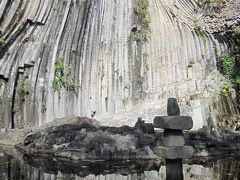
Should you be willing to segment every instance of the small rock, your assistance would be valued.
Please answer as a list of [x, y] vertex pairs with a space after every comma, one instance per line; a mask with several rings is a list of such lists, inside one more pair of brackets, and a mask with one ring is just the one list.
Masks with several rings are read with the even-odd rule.
[[170, 116], [176, 116], [180, 115], [180, 111], [177, 100], [176, 98], [168, 98], [167, 109], [167, 114]]
[[143, 133], [152, 134], [154, 133], [154, 127], [152, 123], [145, 123], [145, 121], [144, 121], [140, 118], [138, 118], [137, 123], [136, 121], [135, 127], [141, 130]]

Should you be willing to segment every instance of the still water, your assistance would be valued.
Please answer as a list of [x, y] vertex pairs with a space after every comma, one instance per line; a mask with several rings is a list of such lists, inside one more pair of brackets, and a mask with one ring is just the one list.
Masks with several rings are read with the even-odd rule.
[[[118, 162], [79, 162], [77, 163], [58, 160], [59, 161], [42, 158], [38, 159], [29, 157], [25, 157], [21, 160], [16, 159], [0, 151], [0, 180], [83, 180], [143, 180], [157, 180], [166, 179], [166, 170], [165, 166], [162, 162], [158, 161]], [[229, 158], [205, 160], [201, 159], [183, 163], [183, 171], [184, 179], [188, 180], [192, 179], [207, 180], [240, 180], [240, 159], [231, 157], [227, 157]]]

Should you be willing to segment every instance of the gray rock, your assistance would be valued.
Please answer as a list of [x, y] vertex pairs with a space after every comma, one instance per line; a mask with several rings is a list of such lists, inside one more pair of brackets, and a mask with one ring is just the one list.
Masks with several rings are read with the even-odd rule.
[[184, 146], [185, 142], [184, 137], [182, 131], [178, 130], [165, 130], [164, 132], [164, 136], [162, 140], [163, 141], [163, 145], [166, 146]]
[[170, 116], [176, 116], [180, 115], [180, 111], [177, 100], [176, 98], [168, 98], [167, 109], [167, 114]]
[[191, 158], [194, 152], [194, 150], [192, 146], [175, 147], [168, 147], [158, 146], [153, 149], [154, 153], [155, 153], [160, 156], [162, 156], [167, 159], [187, 159]]
[[154, 127], [158, 128], [167, 129], [184, 130], [190, 130], [193, 126], [193, 124], [192, 117], [188, 116], [156, 116], [154, 119]]
[[143, 133], [152, 134], [154, 133], [154, 127], [152, 123], [145, 123], [145, 121], [140, 118], [138, 118], [137, 123], [136, 121], [135, 127], [141, 130]]

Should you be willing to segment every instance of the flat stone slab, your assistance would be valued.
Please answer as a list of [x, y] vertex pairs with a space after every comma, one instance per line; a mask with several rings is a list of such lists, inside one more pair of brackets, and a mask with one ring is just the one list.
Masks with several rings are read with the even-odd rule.
[[162, 156], [167, 159], [187, 159], [191, 158], [194, 152], [194, 150], [192, 146], [174, 147], [168, 147], [158, 146], [153, 149], [154, 153], [155, 153], [160, 156]]
[[162, 140], [164, 146], [184, 146], [185, 144], [185, 140], [183, 134], [184, 133], [180, 130], [165, 130], [164, 132], [164, 136]]
[[157, 128], [167, 129], [182, 130], [190, 130], [193, 126], [193, 121], [191, 116], [156, 116], [154, 119], [154, 127]]

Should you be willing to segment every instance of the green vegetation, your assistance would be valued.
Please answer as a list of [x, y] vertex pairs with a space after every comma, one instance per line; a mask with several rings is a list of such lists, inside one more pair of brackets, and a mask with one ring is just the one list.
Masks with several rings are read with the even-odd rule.
[[217, 10], [218, 10], [224, 6], [226, 5], [227, 0], [202, 0], [201, 2], [203, 6], [209, 8], [213, 8]]
[[236, 83], [239, 87], [240, 85], [240, 76], [237, 76], [236, 79]]
[[225, 82], [221, 85], [220, 90], [221, 94], [225, 95], [223, 96], [228, 96], [229, 95], [229, 91], [231, 87], [232, 89], [232, 84], [229, 82]]
[[143, 59], [146, 60], [149, 58], [149, 54], [146, 52], [144, 52], [143, 55]]
[[194, 18], [193, 22], [194, 26], [194, 30], [199, 38], [201, 38], [204, 43], [206, 43], [206, 39], [205, 34], [201, 26], [200, 25], [199, 20], [196, 18]]
[[15, 12], [15, 14], [17, 17], [21, 17], [23, 14], [23, 9], [22, 11], [19, 7]]
[[55, 65], [55, 70], [54, 79], [52, 83], [52, 88], [53, 86], [54, 91], [61, 92], [59, 91], [63, 88], [61, 87], [64, 87], [64, 82], [63, 75], [64, 67], [63, 60], [60, 58], [56, 60]]
[[139, 86], [143, 85], [144, 79], [145, 78], [139, 75], [138, 76], [137, 83]]
[[46, 101], [42, 101], [41, 106], [41, 113], [45, 113], [47, 109]]
[[[80, 88], [79, 82], [72, 79], [72, 80], [68, 82], [64, 81], [64, 67], [63, 60], [62, 58], [58, 58], [55, 63], [55, 67], [54, 80], [53, 79], [52, 86], [55, 93], [57, 91], [59, 94], [62, 88], [66, 88], [67, 91], [75, 91], [79, 88]], [[73, 71], [73, 66], [69, 65], [65, 73], [68, 75]]]
[[148, 10], [149, 5], [149, 1], [147, 0], [137, 0], [137, 3], [135, 9], [134, 7], [134, 12], [136, 13], [138, 17], [138, 21], [137, 30], [138, 31], [134, 32], [134, 39], [137, 41], [147, 41], [148, 37], [149, 37], [150, 29], [150, 25], [151, 21], [150, 16]]
[[66, 89], [70, 91], [76, 91], [79, 87], [80, 89], [80, 86], [78, 82], [73, 80], [72, 80], [67, 83], [66, 84]]
[[230, 80], [231, 79], [233, 78], [234, 72], [235, 63], [235, 59], [234, 55], [233, 55], [229, 53], [222, 53], [219, 57], [218, 62], [218, 66], [219, 70], [226, 78]]
[[17, 92], [21, 97], [22, 101], [26, 100], [25, 99], [25, 96], [29, 94], [28, 86], [27, 79], [24, 77], [20, 77], [19, 82], [20, 84], [18, 88], [17, 87]]
[[[227, 95], [230, 87], [236, 87], [234, 88], [240, 87], [240, 74], [238, 64], [237, 66], [238, 53], [232, 54], [234, 53], [222, 53], [218, 58], [218, 68], [219, 70], [224, 76], [227, 80], [221, 87], [220, 90], [222, 94]], [[238, 90], [237, 93], [239, 93]]]

